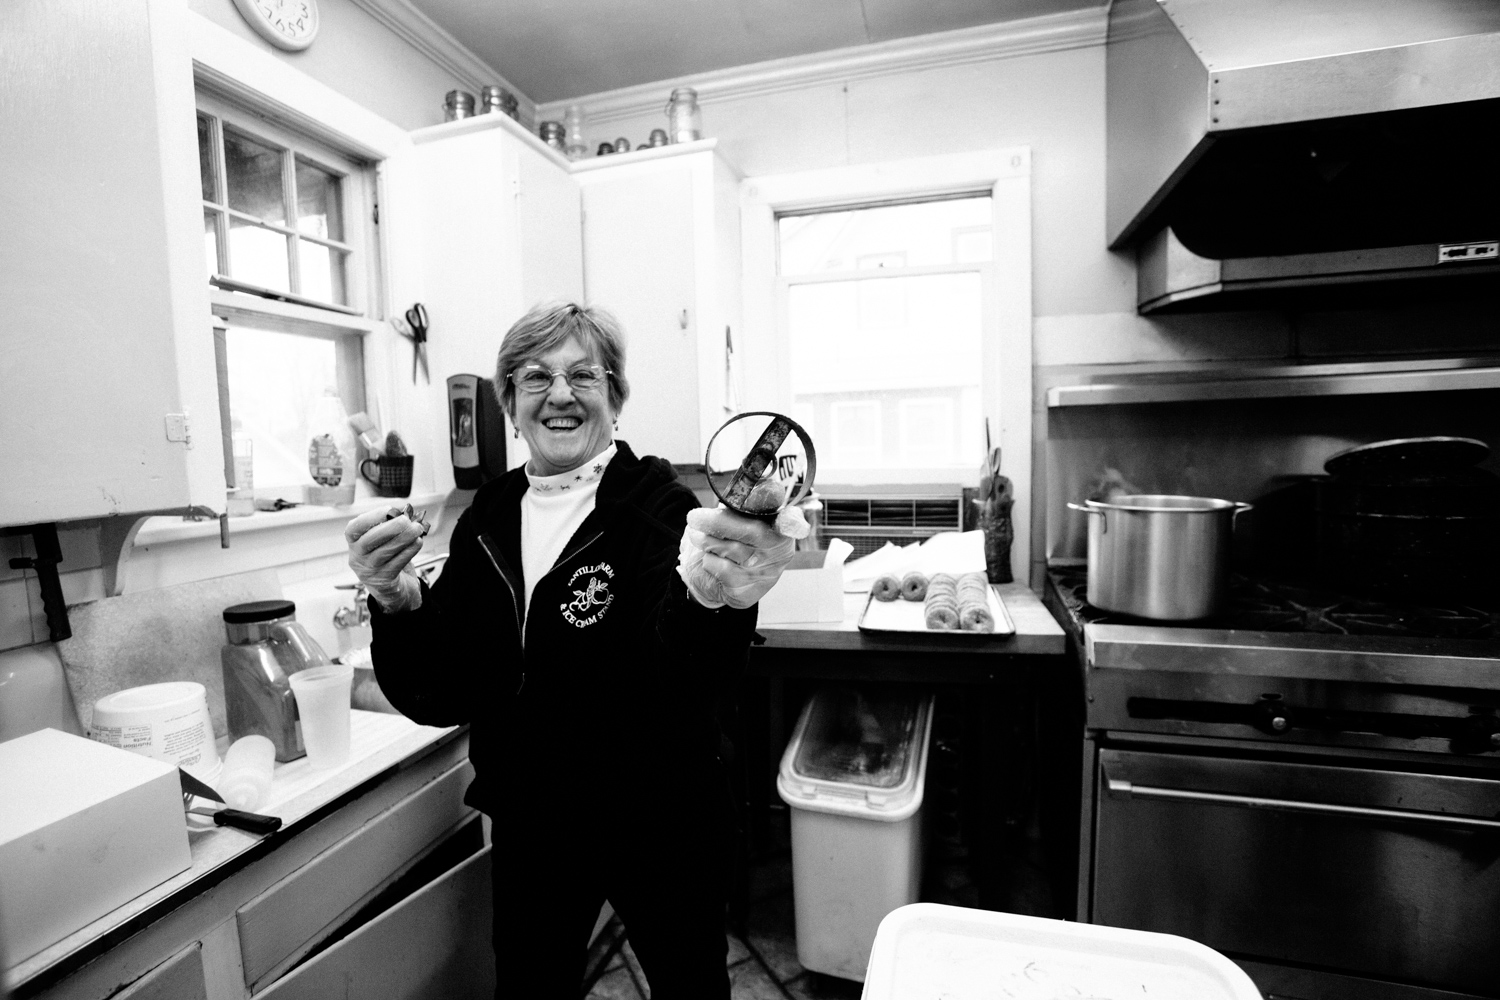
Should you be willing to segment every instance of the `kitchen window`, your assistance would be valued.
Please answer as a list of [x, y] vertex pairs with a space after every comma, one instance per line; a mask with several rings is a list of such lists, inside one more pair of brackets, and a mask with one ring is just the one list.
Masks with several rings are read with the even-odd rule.
[[199, 92], [197, 124], [206, 272], [212, 286], [221, 392], [227, 392], [226, 446], [230, 436], [249, 437], [256, 490], [280, 495], [308, 480], [306, 455], [309, 419], [319, 398], [332, 391], [350, 414], [366, 409], [362, 339], [370, 324], [358, 318], [373, 305], [375, 227], [371, 166], [215, 95]]
[[821, 462], [824, 476], [875, 475], [891, 480], [954, 477], [976, 465], [983, 453], [983, 333], [991, 249], [991, 199], [987, 192], [836, 209], [783, 212], [776, 216], [779, 282], [793, 411], [809, 415], [813, 439], [831, 442]]

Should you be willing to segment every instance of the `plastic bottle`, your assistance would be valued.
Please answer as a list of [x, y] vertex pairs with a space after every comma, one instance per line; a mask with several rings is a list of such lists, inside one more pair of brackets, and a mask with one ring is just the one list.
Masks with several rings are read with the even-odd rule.
[[217, 789], [230, 807], [252, 812], [264, 798], [272, 779], [275, 751], [274, 745], [270, 739], [261, 735], [248, 735], [235, 741], [227, 750]]
[[345, 408], [334, 390], [330, 390], [314, 404], [308, 423], [309, 443], [309, 472], [315, 484], [309, 491], [309, 503], [334, 506], [352, 504], [354, 497], [354, 486], [356, 469], [354, 437]]

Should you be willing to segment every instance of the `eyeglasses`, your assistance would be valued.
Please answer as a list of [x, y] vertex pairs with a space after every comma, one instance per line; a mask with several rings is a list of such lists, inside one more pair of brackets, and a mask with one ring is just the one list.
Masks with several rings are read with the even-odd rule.
[[528, 394], [539, 394], [549, 391], [555, 378], [560, 375], [564, 377], [571, 389], [576, 392], [591, 392], [600, 388], [612, 372], [597, 364], [577, 365], [565, 370], [550, 370], [538, 364], [529, 364], [515, 370], [509, 376], [516, 388]]

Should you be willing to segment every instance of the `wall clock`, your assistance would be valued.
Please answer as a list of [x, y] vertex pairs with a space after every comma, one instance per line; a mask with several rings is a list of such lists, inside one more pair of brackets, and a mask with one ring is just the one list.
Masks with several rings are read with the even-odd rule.
[[235, 7], [255, 31], [279, 48], [290, 51], [300, 51], [311, 45], [319, 26], [318, 0], [234, 0]]

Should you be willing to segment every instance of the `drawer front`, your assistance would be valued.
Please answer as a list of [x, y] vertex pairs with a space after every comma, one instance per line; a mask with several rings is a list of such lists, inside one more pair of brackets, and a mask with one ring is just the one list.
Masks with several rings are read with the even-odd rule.
[[472, 812], [461, 801], [473, 773], [467, 761], [455, 766], [239, 909], [236, 915], [246, 985], [253, 987], [382, 885], [399, 869]]
[[486, 848], [259, 993], [256, 1000], [323, 1000], [330, 997], [378, 997], [382, 1000], [420, 1000], [437, 996], [450, 1000], [489, 1000], [494, 996], [495, 972], [491, 941], [492, 911], [490, 848]]

